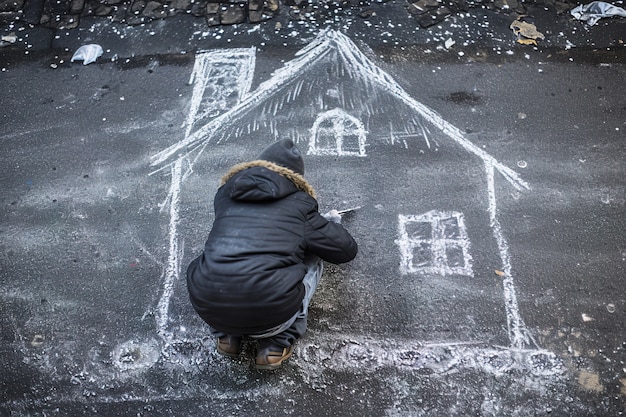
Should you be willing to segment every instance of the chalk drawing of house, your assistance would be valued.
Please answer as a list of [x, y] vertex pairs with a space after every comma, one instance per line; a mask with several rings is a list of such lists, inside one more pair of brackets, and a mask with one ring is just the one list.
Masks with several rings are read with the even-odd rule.
[[[337, 191], [374, 205], [389, 205], [391, 200], [401, 202], [384, 212], [372, 214], [372, 222], [382, 222], [397, 231], [393, 240], [378, 240], [385, 250], [372, 254], [385, 269], [432, 286], [446, 303], [444, 288], [469, 288], [477, 282], [498, 279], [502, 292], [498, 298], [511, 349], [538, 349], [520, 314], [508, 245], [498, 217], [497, 194], [508, 187], [517, 191], [529, 190], [529, 186], [517, 173], [468, 140], [462, 132], [435, 112], [415, 99], [390, 76], [365, 55], [346, 35], [334, 30], [324, 30], [292, 59], [250, 92], [256, 52], [254, 48], [198, 53], [191, 81], [194, 85], [194, 96], [183, 139], [154, 155], [150, 161], [155, 173], [170, 173], [171, 179], [170, 192], [161, 209], [169, 215], [169, 255], [156, 319], [160, 336], [168, 338], [170, 324], [169, 307], [174, 283], [184, 278], [180, 237], [182, 185], [201, 161], [211, 160], [207, 148], [237, 143], [257, 143], [259, 149], [277, 139], [290, 137], [306, 150], [309, 160], [327, 167], [326, 178], [351, 172], [367, 173], [371, 181], [365, 185], [356, 174], [350, 180], [350, 186]], [[399, 164], [398, 175], [391, 178], [377, 173], [377, 164]], [[215, 74], [219, 76], [221, 95], [216, 99], [213, 88], [207, 95], [207, 88]], [[470, 240], [478, 234], [491, 243], [486, 249], [475, 248]], [[443, 174], [447, 180], [446, 199], [435, 201], [443, 192], [439, 184]], [[219, 75], [230, 67], [231, 74], [243, 74], [238, 78]], [[463, 315], [462, 307], [450, 302], [449, 309], [459, 308], [459, 315]], [[502, 271], [496, 278], [494, 270]], [[415, 200], [414, 195], [426, 196]]]

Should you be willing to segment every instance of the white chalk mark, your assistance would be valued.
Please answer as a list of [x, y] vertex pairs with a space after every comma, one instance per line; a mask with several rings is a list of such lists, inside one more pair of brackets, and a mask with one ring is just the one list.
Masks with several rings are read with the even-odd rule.
[[395, 241], [400, 250], [401, 258], [400, 270], [402, 274], [421, 273], [443, 275], [463, 275], [473, 277], [472, 260], [470, 252], [470, 241], [467, 234], [463, 214], [458, 212], [431, 211], [421, 215], [399, 215], [399, 238]]
[[198, 53], [195, 58], [194, 66], [189, 83], [193, 85], [193, 93], [190, 106], [190, 110], [185, 125], [185, 137], [189, 136], [195, 124], [203, 120], [217, 115], [237, 103], [249, 92], [254, 73], [256, 54], [256, 49], [252, 47], [227, 50], [205, 51]]
[[422, 124], [420, 120], [419, 125], [421, 129], [422, 133], [422, 134], [428, 148], [429, 150], [431, 147], [430, 143], [426, 129], [423, 123]]
[[156, 340], [150, 340], [143, 342], [128, 341], [119, 345], [112, 351], [111, 355], [113, 363], [119, 370], [128, 372], [133, 371], [140, 371], [152, 367], [158, 360], [160, 356], [160, 352], [159, 345]]
[[357, 369], [362, 372], [375, 373], [387, 368], [407, 371], [425, 369], [430, 369], [439, 375], [449, 375], [469, 369], [477, 370], [487, 374], [502, 377], [519, 372], [546, 379], [560, 376], [565, 373], [565, 368], [558, 358], [550, 351], [537, 349], [518, 349], [507, 347], [489, 346], [485, 344], [447, 343], [424, 343], [414, 342], [406, 343], [390, 340], [376, 340], [359, 336], [347, 338], [343, 335], [335, 338], [324, 337], [323, 340], [339, 340], [334, 345], [324, 344], [297, 345], [295, 362], [310, 374], [318, 374], [326, 368], [336, 371], [349, 371]]
[[174, 284], [179, 275], [181, 254], [179, 244], [179, 239], [177, 230], [179, 222], [180, 191], [182, 180], [182, 159], [178, 159], [171, 167], [171, 179], [169, 207], [169, 254], [166, 269], [164, 274], [163, 291], [157, 307], [156, 318], [158, 333], [161, 337], [167, 339], [167, 329], [169, 318], [169, 307], [170, 301], [173, 291]]
[[276, 71], [268, 81], [263, 82], [255, 92], [249, 95], [236, 106], [229, 111], [217, 117], [181, 141], [158, 153], [152, 157], [151, 165], [159, 165], [169, 160], [180, 152], [185, 153], [192, 151], [198, 146], [198, 142], [209, 140], [222, 126], [226, 125], [241, 114], [249, 111], [258, 103], [262, 102], [289, 83], [293, 82], [301, 71], [328, 54], [333, 48], [325, 49], [316, 44], [320, 43], [315, 41], [295, 55], [300, 57], [286, 63], [284, 67]]
[[[206, 119], [214, 116], [235, 105], [249, 92], [254, 73], [256, 49], [252, 48], [201, 52], [196, 57], [190, 80], [194, 85], [188, 117], [185, 124], [185, 139], [189, 136], [196, 125]], [[179, 240], [178, 231], [181, 187], [184, 180], [193, 173], [193, 166], [204, 150], [208, 142], [198, 144], [195, 149], [199, 149], [193, 160], [189, 161], [187, 155], [183, 155], [171, 165], [171, 185], [166, 199], [160, 206], [161, 211], [168, 209], [170, 218], [168, 234], [169, 238], [169, 251], [167, 264], [164, 273], [163, 290], [157, 307], [156, 318], [158, 333], [167, 342], [171, 338], [168, 331], [169, 307], [174, 285], [180, 274], [180, 261], [183, 255]], [[187, 169], [183, 171], [183, 161], [187, 161]], [[157, 168], [151, 175], [161, 170]]]
[[502, 263], [501, 269], [504, 273], [503, 286], [504, 292], [505, 308], [507, 320], [508, 334], [512, 346], [516, 348], [525, 348], [531, 345], [538, 346], [527, 330], [519, 311], [513, 277], [508, 245], [503, 235], [497, 215], [497, 211], [495, 187], [495, 173], [493, 164], [489, 161], [485, 161], [485, 167], [487, 176], [490, 224], [496, 240]]
[[336, 52], [335, 65], [352, 78], [361, 80], [371, 86], [377, 86], [399, 99], [469, 152], [474, 154], [486, 161], [490, 161], [497, 170], [518, 190], [529, 188], [528, 184], [519, 177], [514, 171], [500, 163], [491, 156], [465, 138], [462, 132], [439, 116], [436, 112], [415, 100], [398, 84], [364, 55], [348, 37], [335, 30], [327, 29], [319, 34], [316, 39], [297, 53], [295, 58], [276, 71], [270, 79], [262, 83], [257, 90], [229, 111], [217, 117], [203, 126], [180, 142], [154, 155], [151, 162], [152, 165], [159, 165], [171, 161], [180, 153], [185, 154], [197, 148], [200, 142], [209, 141], [221, 128], [255, 107], [289, 84], [302, 82], [298, 77], [305, 69], [314, 65], [331, 52]]
[[366, 142], [366, 132], [362, 122], [358, 119], [350, 115], [342, 109], [337, 108], [320, 114], [317, 118], [311, 130], [311, 137], [309, 143], [308, 154], [313, 155], [328, 155], [351, 156], [358, 156], [362, 157], [366, 156], [365, 142]]
[[[279, 69], [254, 92], [248, 95], [229, 110], [208, 121], [194, 131], [190, 130], [183, 140], [154, 155], [151, 159], [152, 166], [178, 164], [192, 152], [202, 151], [212, 139], [216, 137], [223, 128], [230, 125], [243, 116], [261, 106], [264, 113], [276, 114], [286, 102], [296, 99], [302, 90], [303, 80], [300, 76], [304, 71], [313, 67], [324, 58], [332, 54], [334, 71], [360, 81], [371, 88], [377, 87], [394, 96], [414, 111], [422, 120], [427, 121], [468, 152], [481, 158], [487, 168], [489, 193], [490, 197], [489, 207], [492, 229], [497, 241], [505, 273], [507, 278], [503, 281], [511, 345], [516, 347], [528, 345], [532, 339], [519, 315], [514, 286], [512, 281], [508, 247], [500, 229], [495, 206], [495, 195], [494, 174], [496, 169], [517, 191], [529, 189], [529, 185], [515, 172], [466, 139], [460, 130], [440, 117], [436, 112], [411, 97], [400, 85], [365, 56], [348, 37], [336, 31], [328, 29], [320, 33], [316, 39], [296, 54], [295, 58]], [[334, 147], [326, 147], [327, 151], [336, 154], [346, 154], [341, 140]], [[267, 101], [284, 89], [288, 96], [269, 102]], [[420, 122], [425, 142], [430, 147], [427, 128]], [[344, 112], [343, 118], [362, 128], [364, 136], [365, 129]], [[341, 137], [342, 131], [331, 124], [331, 134]], [[314, 152], [318, 152], [319, 145], [315, 136], [312, 142]], [[257, 119], [253, 119], [253, 125], [248, 128], [254, 131], [259, 127]], [[439, 271], [450, 272], [445, 266], [437, 265]], [[174, 204], [174, 192], [170, 190], [170, 204]], [[310, 82], [304, 92], [311, 92], [313, 87]], [[358, 147], [359, 156], [365, 154], [364, 148]], [[402, 138], [401, 143], [408, 149], [409, 143]], [[197, 117], [190, 117], [198, 126]], [[198, 105], [193, 105], [194, 111], [198, 112]], [[218, 143], [229, 138], [219, 138]], [[252, 66], [246, 67], [252, 72]], [[464, 262], [468, 259], [463, 255]]]

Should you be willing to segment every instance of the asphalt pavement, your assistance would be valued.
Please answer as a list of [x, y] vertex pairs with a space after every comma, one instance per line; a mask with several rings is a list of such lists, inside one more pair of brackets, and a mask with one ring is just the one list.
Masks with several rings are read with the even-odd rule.
[[[208, 27], [205, 20], [185, 14], [134, 26], [93, 17], [70, 30], [12, 26], [17, 39], [0, 48], [1, 143], [0, 280], [0, 363], [0, 415], [189, 415], [556, 416], [622, 415], [626, 407], [626, 228], [625, 143], [626, 19], [603, 19], [594, 26], [529, 5], [532, 22], [545, 37], [534, 44], [519, 44], [510, 15], [481, 9], [460, 13], [424, 30], [399, 2], [373, 4], [376, 13], [365, 18], [332, 12], [325, 21], [295, 20], [287, 14], [259, 24]], [[212, 199], [222, 174], [233, 164], [254, 158], [267, 144], [289, 136], [305, 151], [306, 177], [317, 190], [321, 210], [356, 208], [342, 220], [358, 241], [361, 253], [349, 265], [328, 266], [311, 308], [308, 334], [298, 342], [293, 357], [277, 372], [253, 370], [254, 343], [246, 342], [241, 359], [231, 360], [215, 353], [215, 342], [188, 302], [184, 279], [185, 266], [201, 251], [212, 221]], [[71, 62], [72, 54], [85, 44], [100, 44], [104, 53], [93, 63]]]

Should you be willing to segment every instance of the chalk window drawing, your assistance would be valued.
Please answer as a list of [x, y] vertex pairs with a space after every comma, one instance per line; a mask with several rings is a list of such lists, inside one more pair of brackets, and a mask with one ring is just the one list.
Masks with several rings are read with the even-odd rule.
[[309, 145], [308, 154], [317, 155], [338, 155], [343, 156], [348, 155], [361, 157], [366, 156], [365, 146], [366, 138], [366, 132], [362, 122], [358, 119], [350, 115], [341, 109], [337, 108], [332, 110], [319, 114], [312, 128], [312, 134]]
[[464, 275], [473, 277], [472, 260], [470, 253], [470, 243], [465, 226], [463, 213], [457, 212], [431, 211], [420, 215], [399, 216], [399, 238], [396, 242], [400, 249], [402, 257], [400, 270], [403, 274], [412, 273], [428, 273], [442, 275]]

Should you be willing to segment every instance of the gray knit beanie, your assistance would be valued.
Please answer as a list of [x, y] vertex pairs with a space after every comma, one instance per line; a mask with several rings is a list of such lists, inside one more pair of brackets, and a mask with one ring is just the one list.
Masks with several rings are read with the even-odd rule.
[[289, 169], [301, 175], [304, 175], [304, 162], [300, 151], [296, 146], [291, 139], [283, 139], [270, 145], [263, 150], [259, 156], [258, 159], [272, 162]]

